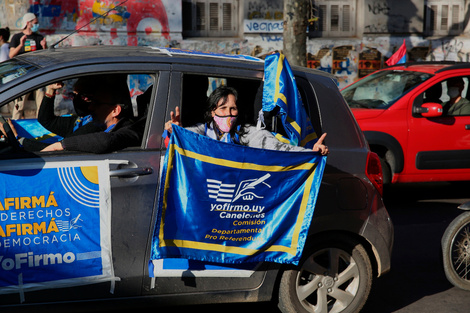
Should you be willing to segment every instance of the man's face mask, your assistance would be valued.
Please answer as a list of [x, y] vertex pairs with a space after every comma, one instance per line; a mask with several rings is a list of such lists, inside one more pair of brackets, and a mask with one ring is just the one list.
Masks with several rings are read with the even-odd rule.
[[216, 124], [220, 131], [227, 133], [230, 132], [230, 131], [232, 127], [235, 123], [237, 119], [237, 116], [232, 116], [230, 115], [226, 116], [222, 116], [214, 115], [214, 117], [213, 118]]
[[77, 115], [81, 117], [82, 117], [86, 116], [90, 114], [89, 109], [89, 107], [92, 101], [85, 95], [81, 93], [74, 93], [73, 96], [73, 103], [74, 109]]
[[457, 87], [450, 87], [448, 91], [448, 94], [450, 98], [454, 98], [460, 95], [460, 89]]
[[39, 23], [35, 24], [33, 24], [31, 28], [32, 33], [33, 32], [37, 32], [39, 29]]

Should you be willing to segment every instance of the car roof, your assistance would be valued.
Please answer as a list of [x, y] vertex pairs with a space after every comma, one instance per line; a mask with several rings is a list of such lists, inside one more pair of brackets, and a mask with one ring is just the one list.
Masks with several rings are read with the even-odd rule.
[[159, 57], [166, 62], [172, 62], [172, 60], [182, 63], [189, 59], [192, 63], [209, 59], [213, 62], [218, 62], [215, 60], [222, 60], [243, 63], [262, 63], [263, 59], [242, 55], [228, 55], [212, 53], [208, 53], [186, 50], [158, 48], [139, 46], [84, 46], [82, 47], [72, 47], [54, 48], [22, 54], [16, 57], [16, 58], [39, 67], [46, 67], [52, 65], [79, 62], [81, 65], [83, 62], [92, 63], [99, 63], [106, 59], [113, 59], [117, 62], [126, 62], [126, 63], [151, 61], [157, 63]]
[[446, 61], [438, 61], [436, 62], [412, 62], [408, 63], [398, 64], [382, 69], [383, 70], [394, 70], [411, 71], [422, 72], [431, 74], [435, 74], [440, 72], [458, 69], [470, 69], [470, 63], [466, 62]]
[[[164, 48], [159, 48], [147, 46], [81, 46], [79, 47], [67, 47], [53, 48], [22, 54], [15, 57], [17, 59], [34, 65], [39, 68], [52, 67], [56, 68], [90, 64], [101, 64], [105, 62], [122, 63], [143, 63], [147, 62], [156, 63], [172, 63], [211, 66], [229, 66], [242, 68], [263, 70], [264, 66], [264, 60], [256, 57], [236, 54], [232, 55], [219, 53], [205, 52], [191, 50]], [[291, 65], [293, 70], [311, 73], [337, 80], [332, 74], [315, 69]]]

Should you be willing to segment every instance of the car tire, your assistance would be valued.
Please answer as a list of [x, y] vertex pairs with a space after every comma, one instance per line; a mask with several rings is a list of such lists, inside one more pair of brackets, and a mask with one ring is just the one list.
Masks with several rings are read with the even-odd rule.
[[449, 225], [444, 233], [441, 241], [442, 245], [443, 263], [445, 274], [449, 282], [461, 289], [470, 291], [470, 212], [464, 212], [455, 218]]
[[284, 271], [281, 278], [279, 290], [279, 309], [285, 313], [304, 312], [354, 313], [360, 311], [364, 305], [370, 292], [373, 278], [372, 273], [372, 267], [367, 253], [362, 245], [348, 238], [341, 236], [330, 236], [315, 242], [304, 250], [304, 255], [296, 268]]
[[392, 174], [391, 167], [387, 161], [386, 162], [385, 158], [380, 157], [380, 159], [382, 170], [383, 180], [383, 184], [386, 185], [390, 184], [392, 180]]

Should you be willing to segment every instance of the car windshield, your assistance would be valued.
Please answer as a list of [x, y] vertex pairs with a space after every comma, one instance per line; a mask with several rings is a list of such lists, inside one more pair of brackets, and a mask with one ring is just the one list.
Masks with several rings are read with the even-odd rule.
[[404, 94], [432, 76], [431, 74], [419, 72], [407, 71], [400, 71], [386, 70], [377, 72], [345, 88], [341, 92], [348, 104], [352, 108], [377, 108], [384, 109], [390, 106], [399, 98]]
[[39, 68], [31, 64], [27, 63], [14, 59], [8, 60], [0, 63], [0, 85], [3, 85], [28, 73]]

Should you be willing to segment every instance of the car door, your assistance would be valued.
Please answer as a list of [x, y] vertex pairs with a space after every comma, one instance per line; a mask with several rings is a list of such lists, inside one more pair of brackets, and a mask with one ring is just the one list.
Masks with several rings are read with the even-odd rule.
[[[444, 114], [438, 117], [424, 117], [420, 114], [409, 112], [411, 116], [409, 126], [409, 138], [406, 153], [409, 157], [407, 172], [411, 176], [418, 175], [425, 180], [431, 181], [433, 180], [447, 181], [467, 179], [470, 175], [470, 116], [466, 115], [456, 115], [452, 116]], [[445, 80], [441, 80], [432, 84], [433, 86], [442, 85], [442, 95], [440, 99], [444, 102], [448, 100], [446, 82]], [[415, 104], [421, 102], [426, 93], [421, 90], [417, 97], [413, 100]], [[463, 92], [463, 97], [467, 97], [468, 93], [468, 78], [464, 77], [466, 83], [466, 87]], [[429, 83], [428, 87], [432, 87]]]
[[[2, 238], [2, 256], [6, 256], [5, 240], [9, 239], [7, 246], [17, 248], [12, 256], [2, 258], [6, 269], [11, 270], [13, 279], [17, 279], [14, 285], [3, 282], [0, 291], [2, 304], [23, 302], [28, 303], [137, 296], [141, 295], [144, 278], [148, 277], [147, 243], [153, 226], [154, 206], [159, 176], [161, 135], [168, 92], [168, 65], [153, 66], [147, 63], [143, 65], [135, 64], [131, 66], [111, 64], [59, 70], [52, 74], [25, 82], [29, 87], [19, 86], [10, 92], [8, 99], [16, 91], [40, 87], [53, 82], [75, 78], [77, 74], [127, 74], [131, 94], [137, 90], [139, 76], [151, 77], [152, 93], [145, 118], [146, 124], [141, 145], [110, 153], [100, 154], [73, 152], [43, 152], [2, 154], [0, 164], [0, 174], [4, 199], [23, 199], [24, 203], [22, 213], [13, 210], [3, 211], [4, 229], [8, 227], [11, 238]], [[95, 207], [80, 206], [76, 203], [87, 204], [94, 195]], [[88, 260], [87, 267], [74, 266], [80, 260]], [[34, 223], [42, 234], [41, 239], [35, 235]], [[15, 186], [8, 185], [6, 180], [18, 182]], [[25, 242], [21, 237], [28, 234], [31, 239]], [[47, 264], [39, 260], [47, 256]], [[39, 217], [47, 218], [45, 225]], [[47, 247], [47, 252], [42, 252], [41, 247]], [[32, 230], [28, 230], [29, 224], [33, 225]], [[88, 197], [83, 195], [94, 193]], [[54, 234], [62, 234], [53, 238]], [[39, 255], [36, 263], [35, 255]], [[48, 176], [41, 175], [47, 172]]]
[[[158, 295], [200, 293], [253, 289], [259, 287], [265, 279], [266, 264], [245, 264], [229, 266], [218, 264], [181, 259], [165, 259], [161, 260], [151, 260], [154, 277], [144, 282], [145, 293], [149, 295]], [[220, 67], [216, 69], [209, 67], [187, 66], [175, 65], [171, 75], [168, 107], [166, 119], [170, 119], [169, 111], [175, 111], [176, 106], [180, 106], [182, 126], [186, 127], [199, 123], [203, 123], [206, 106], [205, 100], [213, 89], [220, 84], [224, 84], [235, 87], [239, 92], [238, 104], [244, 107], [247, 119], [255, 123], [255, 110], [253, 106], [256, 93], [261, 80], [262, 72]]]

